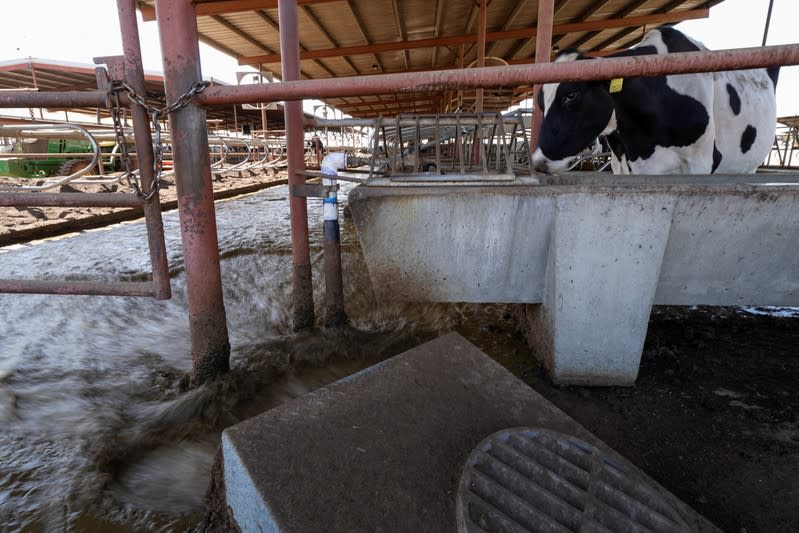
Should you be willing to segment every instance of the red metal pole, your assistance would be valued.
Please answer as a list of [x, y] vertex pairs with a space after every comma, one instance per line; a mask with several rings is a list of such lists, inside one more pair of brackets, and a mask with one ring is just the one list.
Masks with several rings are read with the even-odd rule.
[[94, 107], [105, 107], [107, 92], [98, 90], [96, 91], [41, 92], [12, 91], [0, 93], [0, 108], [17, 107], [65, 108]]
[[[554, 15], [554, 0], [539, 0], [538, 6], [535, 63], [539, 64], [550, 62]], [[533, 122], [531, 133], [530, 147], [531, 151], [535, 150], [537, 147], [541, 125], [543, 121], [543, 115], [542, 110], [538, 108], [538, 95], [542, 85], [536, 85], [533, 90], [534, 108]]]
[[[479, 7], [478, 39], [477, 52], [477, 67], [481, 68], [485, 66], [485, 52], [486, 42], [487, 20], [487, 0], [480, 0]], [[479, 87], [476, 91], [475, 111], [478, 113], [483, 113], [484, 89]]]
[[[233, 103], [290, 101], [311, 98], [321, 99], [345, 96], [361, 96], [434, 90], [457, 89], [467, 87], [513, 87], [544, 83], [610, 79], [616, 77], [649, 76], [795, 65], [799, 64], [799, 44], [784, 45], [704, 52], [689, 52], [659, 55], [595, 59], [571, 62], [515, 65], [477, 69], [458, 69], [365, 76], [289, 81], [274, 84], [210, 87], [196, 97], [196, 101], [204, 105], [228, 104]], [[0, 93], [0, 108], [5, 96]]]
[[[158, 193], [156, 192], [144, 206], [150, 256], [152, 266], [153, 286], [158, 299], [169, 299], [171, 292], [162, 218]], [[125, 79], [138, 95], [146, 94], [138, 27], [136, 16], [135, 0], [117, 0], [118, 12], [123, 47]], [[131, 111], [133, 122], [136, 151], [141, 180], [142, 192], [149, 193], [152, 189], [154, 174], [154, 158], [148, 111], [138, 105], [132, 105]], [[102, 169], [102, 163], [98, 166]]]
[[[196, 386], [229, 369], [229, 357], [230, 349], [223, 298], [219, 255], [205, 110], [191, 101], [187, 106], [173, 112], [169, 118], [172, 135], [172, 144], [186, 276], [193, 365], [189, 384]], [[175, 102], [201, 79], [197, 24], [193, 3], [189, 0], [157, 0], [156, 9], [163, 59], [166, 98], [169, 104]]]
[[15, 192], [3, 190], [0, 194], [0, 207], [23, 206], [85, 207], [139, 207], [143, 205], [143, 200], [135, 194], [129, 193], [95, 193], [91, 194], [77, 193]]
[[[293, 280], [294, 299], [293, 304], [293, 326], [295, 330], [313, 326], [314, 322], [313, 294], [308, 235], [307, 202], [305, 197], [290, 195], [290, 215], [292, 242]], [[300, 79], [300, 62], [297, 9], [296, 0], [278, 0], [281, 59], [283, 83]], [[303, 110], [301, 101], [285, 102], [284, 111], [287, 149], [288, 155], [287, 167], [289, 188], [291, 192], [292, 185], [305, 184]]]

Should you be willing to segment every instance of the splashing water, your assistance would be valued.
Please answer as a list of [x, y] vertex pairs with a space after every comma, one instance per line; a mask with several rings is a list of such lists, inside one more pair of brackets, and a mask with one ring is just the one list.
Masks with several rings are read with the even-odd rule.
[[[342, 255], [346, 304], [351, 326], [335, 330], [291, 331], [291, 247], [287, 190], [284, 185], [216, 205], [225, 303], [231, 346], [231, 372], [219, 381], [187, 392], [180, 384], [191, 363], [183, 262], [177, 212], [163, 214], [173, 293], [173, 299], [161, 302], [142, 298], [76, 296], [0, 295], [0, 457], [0, 530], [48, 530], [183, 531], [202, 518], [211, 465], [223, 428], [458, 327], [474, 328], [467, 337], [485, 340], [484, 350], [498, 344], [524, 352], [523, 341], [509, 332], [465, 324], [470, 316], [495, 325], [507, 314], [502, 306], [378, 304], [374, 299], [355, 233], [348, 219], [342, 222]], [[144, 224], [140, 221], [0, 250], [0, 278], [68, 279], [142, 279], [150, 270]], [[323, 285], [319, 202], [309, 201], [316, 307], [322, 309]], [[342, 198], [350, 186], [343, 184]]]

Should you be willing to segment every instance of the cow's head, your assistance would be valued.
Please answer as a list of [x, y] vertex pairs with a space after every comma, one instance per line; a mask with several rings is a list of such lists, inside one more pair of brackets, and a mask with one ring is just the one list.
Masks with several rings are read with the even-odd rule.
[[[557, 172], [567, 169], [583, 149], [591, 145], [598, 136], [606, 130], [613, 129], [610, 124], [613, 117], [614, 105], [609, 89], [609, 81], [587, 81], [589, 82], [555, 83], [543, 85], [538, 96], [538, 107], [543, 110], [544, 118], [541, 128], [538, 146], [533, 156], [533, 162], [536, 170], [547, 173]], [[576, 52], [561, 52], [555, 62], [570, 61], [588, 58]]]

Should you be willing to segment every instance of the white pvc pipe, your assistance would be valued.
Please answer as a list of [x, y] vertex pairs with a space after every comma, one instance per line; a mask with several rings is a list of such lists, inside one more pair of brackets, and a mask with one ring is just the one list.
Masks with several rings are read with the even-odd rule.
[[322, 181], [322, 185], [332, 187], [324, 200], [323, 211], [323, 220], [338, 220], [337, 193], [335, 189], [337, 173], [338, 169], [346, 169], [346, 152], [328, 153], [323, 159], [321, 163]]

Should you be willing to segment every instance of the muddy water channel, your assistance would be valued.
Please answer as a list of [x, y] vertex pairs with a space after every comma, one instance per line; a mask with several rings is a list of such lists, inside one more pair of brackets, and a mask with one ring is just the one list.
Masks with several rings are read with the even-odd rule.
[[[187, 392], [181, 382], [191, 363], [185, 286], [177, 212], [164, 215], [174, 298], [163, 303], [143, 298], [23, 295], [0, 295], [0, 531], [183, 531], [201, 521], [213, 457], [223, 428], [455, 328], [484, 350], [500, 358], [529, 357], [523, 338], [513, 331], [507, 309], [501, 306], [447, 305], [396, 305], [375, 302], [353, 227], [346, 217], [342, 223], [343, 270], [349, 327], [337, 330], [318, 329], [297, 334], [291, 331], [291, 260], [287, 191], [284, 185], [217, 204], [225, 303], [232, 349], [230, 373], [224, 380]], [[0, 249], [0, 278], [141, 279], [149, 270], [144, 223], [138, 221], [50, 240]], [[309, 201], [317, 317], [322, 315], [321, 202]]]

